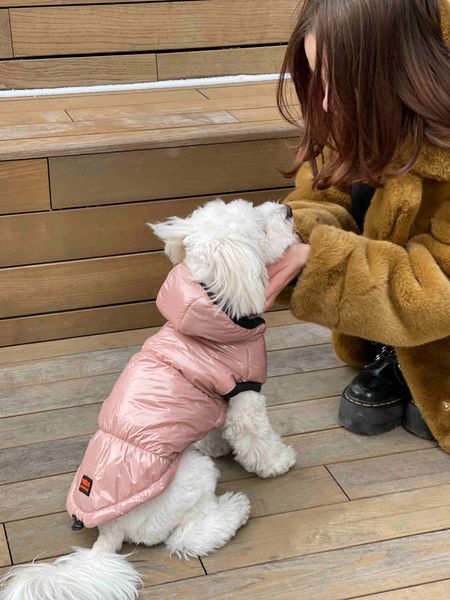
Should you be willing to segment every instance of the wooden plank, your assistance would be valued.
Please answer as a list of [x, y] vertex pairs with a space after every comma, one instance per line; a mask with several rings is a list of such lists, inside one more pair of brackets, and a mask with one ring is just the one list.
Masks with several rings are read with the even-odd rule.
[[[365, 458], [401, 453], [435, 447], [435, 443], [412, 436], [401, 427], [382, 436], [359, 436], [341, 428], [288, 436], [284, 440], [295, 448], [297, 455], [297, 463], [294, 468], [304, 468], [326, 464], [328, 468], [330, 464]], [[226, 457], [215, 460], [221, 472], [223, 481], [229, 481], [249, 477], [245, 470], [230, 457]]]
[[[84, 435], [89, 433], [93, 434], [98, 428], [98, 414], [101, 407], [101, 403], [109, 394], [112, 386], [105, 389], [99, 403], [85, 402], [80, 406], [63, 407], [57, 410], [53, 409], [50, 415], [48, 411], [17, 415], [0, 419], [0, 449], [8, 448]], [[282, 435], [292, 435], [312, 431], [338, 427], [336, 419], [338, 403], [336, 398], [315, 400], [303, 403], [271, 408], [269, 412], [271, 421], [275, 429]], [[70, 381], [68, 386], [69, 390], [73, 390], [74, 382]], [[91, 400], [93, 395], [88, 395]]]
[[290, 152], [284, 140], [262, 140], [253, 142], [217, 144], [212, 153], [210, 145], [130, 152], [54, 158], [49, 161], [53, 208], [61, 208], [116, 203], [205, 194], [227, 193], [242, 190], [261, 190], [285, 186], [287, 181], [277, 170], [287, 163]]
[[277, 406], [270, 406], [269, 411], [270, 420], [274, 428], [283, 436], [290, 436], [298, 434], [337, 428], [339, 424], [337, 419], [340, 397], [327, 398], [311, 400], [292, 404]]
[[35, 478], [46, 477], [78, 470], [91, 435], [81, 436], [82, 437], [71, 438], [1, 450], [0, 455], [0, 484], [17, 482]]
[[353, 499], [442, 484], [450, 483], [450, 457], [437, 448], [418, 451], [400, 455], [371, 458], [329, 465], [329, 470], [350, 498]]
[[[271, 0], [261, 0], [256, 4], [251, 0], [210, 0], [196, 2], [194, 11], [192, 3], [188, 1], [143, 4], [116, 6], [67, 6], [63, 10], [57, 7], [10, 9], [11, 27], [15, 56], [48, 56], [118, 52], [151, 51], [161, 49], [173, 49], [243, 45], [279, 43], [288, 41], [292, 25], [292, 16], [296, 3], [292, 0], [278, 0], [276, 7]], [[41, 36], [44, 29], [47, 35]]]
[[8, 10], [3, 10], [3, 8], [0, 12], [0, 58], [11, 58], [13, 55], [12, 43], [10, 23], [9, 12]]
[[[274, 80], [262, 82], [239, 84], [214, 85], [205, 87], [197, 87], [198, 90], [210, 100], [230, 100], [255, 94], [260, 97], [268, 97], [273, 99], [273, 106], [276, 106], [276, 100], [278, 81]], [[287, 82], [286, 92], [288, 103], [298, 105], [298, 100], [293, 82]]]
[[[373, 543], [359, 547], [310, 555], [300, 558], [261, 565], [209, 576], [207, 578], [154, 587], [141, 595], [141, 600], [214, 600], [219, 597], [225, 600], [280, 600], [297, 600], [302, 597], [317, 600], [346, 600], [360, 596], [434, 581], [447, 577], [450, 569], [450, 555], [448, 551], [448, 532], [444, 531]], [[448, 600], [448, 581], [429, 584], [438, 587], [439, 596], [404, 596], [389, 598], [383, 600]], [[373, 600], [370, 595], [366, 600]]]
[[[450, 580], [447, 580], [411, 587], [401, 589], [373, 595], [369, 597], [365, 596], [366, 600], [447, 600], [450, 595]], [[356, 600], [363, 600], [363, 596], [355, 599]]]
[[[78, 533], [70, 530], [71, 519], [67, 513], [55, 514], [8, 523], [6, 527], [11, 546], [14, 564], [18, 564], [30, 561], [38, 555], [41, 558], [57, 556], [70, 553], [73, 546], [86, 547], [91, 547], [97, 536], [97, 529], [84, 529]], [[196, 558], [189, 561], [184, 561], [177, 558], [170, 558], [162, 546], [154, 548], [143, 549], [130, 559], [134, 561], [139, 560], [150, 561], [146, 566], [146, 574], [150, 581], [155, 584], [158, 580], [164, 582], [205, 575], [200, 563]], [[124, 547], [124, 553], [132, 549], [128, 545]]]
[[80, 406], [54, 411], [51, 415], [47, 412], [0, 419], [0, 449], [10, 448], [71, 437], [88, 434], [93, 434], [98, 428], [97, 422], [101, 404], [91, 404], [84, 406]]
[[7, 417], [37, 413], [47, 410], [53, 410], [99, 403], [103, 401], [111, 390], [117, 379], [117, 373], [112, 373], [92, 377], [88, 377], [72, 380], [54, 382], [0, 390], [0, 417]]
[[120, 372], [133, 353], [137, 351], [137, 347], [111, 349], [106, 352], [102, 351], [79, 354], [32, 362], [20, 363], [11, 368], [7, 366], [0, 367], [0, 389], [18, 386], [25, 386], [42, 383], [47, 383], [69, 379], [79, 379], [103, 374]]
[[0, 513], [4, 522], [30, 518], [42, 515], [64, 511], [67, 494], [73, 479], [75, 471], [63, 474], [10, 484], [6, 484], [1, 487], [0, 502]]
[[14, 113], [9, 112], [0, 114], [0, 127], [2, 130], [6, 127], [14, 128], [18, 126], [27, 126], [41, 124], [60, 124], [65, 122], [72, 123], [71, 119], [65, 111], [61, 110], [54, 110], [44, 111], [30, 111], [20, 112], [18, 111]]
[[[121, 119], [144, 119], [159, 114], [213, 110], [219, 111], [226, 110], [233, 113], [238, 110], [264, 110], [276, 108], [276, 98], [272, 94], [266, 93], [257, 94], [247, 91], [245, 96], [241, 96], [209, 99], [200, 94], [193, 100], [187, 100], [183, 102], [171, 101], [169, 96], [166, 103], [152, 101], [152, 95], [147, 91], [139, 95], [135, 92], [129, 92], [128, 101], [118, 93], [101, 96], [106, 100], [103, 105], [96, 101], [98, 94], [93, 98], [87, 98], [85, 94], [78, 97], [66, 97], [65, 107], [74, 121], [109, 121]], [[37, 106], [48, 109], [60, 108], [61, 100], [45, 98], [38, 98], [34, 110]], [[0, 99], [0, 113], [11, 111], [10, 105]], [[26, 104], [26, 100], [22, 99], [20, 103], [21, 110], [31, 110], [31, 106]], [[275, 118], [279, 120], [279, 113], [274, 114]], [[262, 122], [267, 118], [261, 118]]]
[[[43, 340], [55, 340], [67, 338], [74, 336], [83, 336], [106, 332], [113, 332], [135, 328], [156, 326], [162, 324], [164, 320], [157, 309], [156, 304], [152, 301], [89, 309], [78, 310], [66, 312], [65, 311], [49, 314], [0, 320], [0, 343], [7, 347], [16, 344], [26, 344]], [[19, 362], [23, 356], [22, 348], [17, 348], [13, 352], [12, 362]]]
[[[199, 206], [217, 197], [215, 196], [200, 197], [93, 208], [0, 217], [0, 266], [13, 266], [124, 254], [163, 249], [163, 244], [147, 226], [146, 222], [157, 222], [174, 215], [185, 217]], [[256, 203], [282, 198], [287, 194], [287, 190], [283, 188], [274, 190], [245, 193], [245, 198]], [[234, 199], [239, 195], [235, 193], [221, 196], [226, 201]]]
[[268, 380], [264, 387], [264, 393], [268, 400], [269, 404], [276, 405], [295, 402], [312, 399], [340, 395], [345, 387], [353, 378], [358, 371], [347, 366], [328, 370], [308, 372], [275, 377]]
[[32, 343], [0, 348], [0, 364], [22, 362], [71, 354], [116, 348], [140, 344], [157, 331], [160, 327], [135, 329], [110, 333], [41, 342]]
[[0, 214], [26, 212], [31, 211], [46, 210], [50, 207], [49, 186], [48, 182], [47, 161], [44, 159], [40, 160], [28, 160], [12, 162], [0, 162]]
[[[385, 496], [359, 500], [322, 507], [252, 519], [245, 528], [241, 529], [231, 543], [217, 552], [202, 559], [208, 574], [275, 560], [279, 560], [400, 537], [448, 528], [450, 524], [450, 507], [448, 501], [450, 490], [450, 485], [436, 487], [404, 492]], [[14, 545], [11, 546], [14, 558]]]
[[139, 104], [151, 104], [156, 107], [168, 109], [175, 108], [182, 109], [186, 106], [193, 106], [200, 110], [209, 104], [207, 99], [197, 89], [184, 87], [159, 90], [154, 89], [135, 91], [130, 90], [113, 92], [60, 94], [29, 98], [25, 96], [12, 98], [0, 98], [0, 112], [47, 110], [92, 107], [99, 108], [109, 106], [129, 106]]
[[157, 54], [158, 74], [160, 80], [181, 79], [227, 75], [274, 73], [279, 73], [286, 48], [285, 44], [280, 46], [274, 46], [251, 48], [233, 48], [221, 50], [210, 50], [167, 53]]
[[[0, 389], [28, 385], [86, 377], [121, 371], [132, 354], [139, 350], [140, 346], [131, 346], [133, 347], [113, 349], [106, 351], [91, 352], [17, 364], [12, 369], [9, 365], [0, 367]], [[341, 363], [334, 357], [330, 344], [268, 352], [268, 376], [272, 377], [276, 375], [320, 370], [333, 367]]]
[[263, 315], [266, 322], [268, 328], [284, 326], [298, 324], [300, 321], [294, 317], [290, 311], [285, 309], [273, 311], [266, 313]]
[[218, 495], [228, 492], [244, 492], [248, 497], [251, 504], [251, 514], [252, 518], [260, 517], [330, 504], [346, 502], [347, 498], [323, 466], [291, 471], [283, 477], [274, 479], [264, 480], [255, 477], [236, 481], [220, 483], [217, 490]]
[[[213, 111], [195, 112], [191, 111], [184, 113], [178, 111], [173, 114], [153, 114], [148, 117], [138, 116], [134, 118], [129, 118], [95, 121], [73, 122], [65, 112], [68, 122], [62, 123], [19, 125], [0, 127], [0, 135], [2, 140], [13, 140], [60, 137], [92, 135], [108, 133], [127, 132], [137, 130], [156, 130], [196, 126], [200, 127], [213, 124], [223, 124], [237, 122], [239, 121], [227, 111]], [[0, 116], [10, 117], [12, 113], [0, 113]], [[29, 111], [25, 111], [18, 116], [33, 114]]]
[[299, 323], [295, 325], [283, 326], [267, 330], [266, 336], [266, 347], [268, 351], [285, 349], [329, 343], [331, 340], [331, 333], [329, 329], [315, 324], [305, 323]]
[[256, 108], [238, 109], [233, 109], [229, 111], [232, 115], [236, 117], [240, 122], [263, 121], [270, 121], [275, 120], [278, 118], [282, 118], [277, 107], [273, 106], [273, 107]]
[[[347, 439], [349, 432], [339, 429], [321, 432], [310, 433], [287, 437], [286, 441], [296, 449], [298, 456], [296, 469], [321, 465], [325, 462], [329, 463], [342, 461], [343, 455], [347, 460], [352, 457], [357, 458], [402, 452], [432, 447], [433, 443], [412, 436], [400, 428], [384, 437], [384, 444], [374, 442], [372, 437], [364, 446], [363, 440], [355, 439], [351, 450]], [[77, 437], [28, 445], [0, 451], [0, 484], [17, 482], [35, 478], [45, 477], [75, 471], [81, 462], [86, 447], [91, 435]], [[248, 474], [230, 457], [216, 460], [220, 469], [222, 482], [248, 478]], [[322, 451], [317, 450], [320, 443], [316, 441], [316, 454], [307, 453], [306, 449], [318, 436], [322, 444]], [[340, 452], [339, 441], [346, 445], [346, 450]], [[336, 432], [341, 432], [341, 436], [329, 435]]]
[[[63, 156], [96, 154], [107, 152], [123, 152], [184, 146], [185, 147], [207, 144], [218, 144], [245, 141], [284, 139], [290, 137], [296, 137], [300, 134], [297, 129], [282, 120], [255, 123], [230, 123], [218, 125], [205, 125], [201, 127], [189, 127], [152, 130], [139, 130], [64, 137], [51, 137], [39, 139], [5, 140], [0, 147], [0, 160], [14, 160], [27, 158]], [[274, 187], [283, 183], [273, 183]]]
[[436, 443], [418, 438], [414, 439], [410, 434], [401, 428], [397, 429], [382, 436], [372, 437], [359, 436], [341, 428], [302, 434], [297, 436], [290, 436], [287, 441], [297, 449], [299, 467], [313, 466], [320, 464], [331, 464], [343, 461], [344, 455], [347, 460], [380, 455], [434, 447]]
[[276, 100], [277, 81], [270, 81], [268, 82], [261, 82], [241, 84], [242, 85], [236, 84], [214, 85], [206, 87], [198, 87], [197, 89], [204, 95], [211, 100], [237, 98], [238, 97], [251, 95], [255, 94], [260, 96], [263, 95], [268, 95]]
[[268, 358], [268, 374], [270, 378], [277, 375], [284, 375], [309, 371], [317, 371], [322, 369], [333, 368], [345, 364], [336, 357], [330, 344], [323, 344], [316, 346], [310, 346], [302, 348], [287, 349], [270, 352]]
[[[0, 6], [6, 7], [47, 6], [67, 5], [67, 0], [0, 0]], [[110, 4], [121, 3], [119, 4], [142, 2], [151, 2], [172, 1], [170, 0], [95, 0], [95, 4]], [[94, 0], [76, 0], [76, 4], [80, 5], [87, 4], [92, 4]]]
[[[0, 318], [73, 309], [154, 299], [170, 268], [169, 262], [163, 253], [145, 253], [116, 257], [56, 263], [18, 268], [6, 268], [0, 270], [0, 287], [2, 291], [0, 302]], [[28, 294], [29, 290], [33, 290], [33, 295]]]
[[9, 554], [8, 547], [4, 525], [0, 523], [0, 566], [6, 566], [11, 564], [10, 556]]
[[118, 84], [157, 81], [156, 58], [155, 54], [139, 54], [137, 55], [120, 55], [85, 57], [72, 57], [24, 60], [4, 61], [0, 62], [0, 87], [6, 89], [21, 89], [113, 84]]

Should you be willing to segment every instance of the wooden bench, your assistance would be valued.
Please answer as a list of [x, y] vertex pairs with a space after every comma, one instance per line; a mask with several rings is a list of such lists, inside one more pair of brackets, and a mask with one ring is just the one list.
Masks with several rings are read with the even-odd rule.
[[159, 243], [144, 223], [163, 219], [173, 214], [185, 215], [207, 200], [219, 195], [225, 198], [244, 197], [257, 202], [284, 198], [292, 184], [279, 171], [290, 165], [292, 139], [297, 131], [280, 119], [275, 105], [275, 82], [259, 84], [14, 99], [0, 101], [0, 339], [0, 345], [5, 346], [155, 326], [162, 322], [153, 300], [170, 266]]

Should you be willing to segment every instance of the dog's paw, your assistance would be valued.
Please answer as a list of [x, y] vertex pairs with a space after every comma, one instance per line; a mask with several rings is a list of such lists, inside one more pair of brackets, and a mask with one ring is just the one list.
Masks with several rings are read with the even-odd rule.
[[268, 478], [280, 476], [288, 472], [296, 463], [296, 452], [294, 448], [281, 442], [271, 449], [271, 452], [260, 456], [254, 472], [261, 478]]

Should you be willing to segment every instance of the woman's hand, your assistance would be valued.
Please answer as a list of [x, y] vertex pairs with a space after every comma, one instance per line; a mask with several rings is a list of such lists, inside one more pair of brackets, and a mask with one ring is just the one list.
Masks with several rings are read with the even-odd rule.
[[269, 283], [266, 293], [266, 301], [265, 310], [271, 308], [280, 292], [292, 281], [299, 275], [304, 268], [308, 259], [310, 248], [308, 244], [297, 242], [289, 247], [281, 258], [275, 263], [268, 267]]

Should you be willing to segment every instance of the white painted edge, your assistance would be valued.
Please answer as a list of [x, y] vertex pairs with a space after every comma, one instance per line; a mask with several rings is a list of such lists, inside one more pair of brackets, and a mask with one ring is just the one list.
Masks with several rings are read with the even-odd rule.
[[9, 98], [32, 97], [63, 95], [97, 93], [102, 93], [150, 90], [159, 89], [159, 90], [190, 87], [224, 85], [242, 83], [256, 83], [279, 80], [279, 74], [262, 74], [258, 75], [240, 75], [186, 79], [161, 81], [142, 83], [118, 84], [87, 86], [33, 89], [25, 90], [0, 90], [0, 98]]

